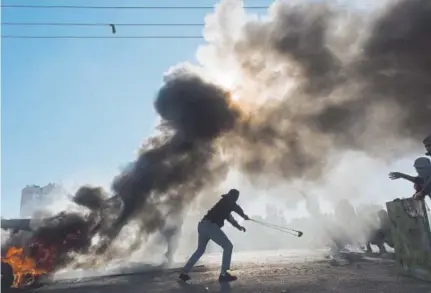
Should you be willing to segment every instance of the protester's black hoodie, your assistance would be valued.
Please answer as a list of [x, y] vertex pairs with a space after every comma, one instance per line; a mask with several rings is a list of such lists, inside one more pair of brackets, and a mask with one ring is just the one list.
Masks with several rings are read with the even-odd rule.
[[239, 215], [245, 219], [247, 217], [244, 213], [242, 208], [236, 203], [239, 197], [239, 193], [229, 194], [223, 194], [221, 199], [211, 208], [203, 218], [203, 220], [208, 220], [220, 227], [224, 227], [224, 221], [228, 219], [231, 213], [231, 212], [235, 212]]

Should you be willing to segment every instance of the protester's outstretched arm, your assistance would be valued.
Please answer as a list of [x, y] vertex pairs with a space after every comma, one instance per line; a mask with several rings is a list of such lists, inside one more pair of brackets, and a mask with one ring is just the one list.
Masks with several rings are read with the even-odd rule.
[[249, 220], [249, 217], [245, 214], [243, 210], [239, 205], [235, 204], [233, 211], [235, 212], [243, 218], [243, 219], [248, 220]]
[[232, 224], [232, 226], [233, 226], [239, 230], [241, 231], [245, 231], [245, 228], [240, 225], [239, 224], [231, 214], [230, 214], [227, 219], [228, 222]]
[[412, 176], [399, 172], [392, 172], [390, 173], [389, 174], [389, 178], [393, 180], [399, 179], [401, 178], [412, 182], [415, 183], [417, 179], [416, 179], [417, 177]]

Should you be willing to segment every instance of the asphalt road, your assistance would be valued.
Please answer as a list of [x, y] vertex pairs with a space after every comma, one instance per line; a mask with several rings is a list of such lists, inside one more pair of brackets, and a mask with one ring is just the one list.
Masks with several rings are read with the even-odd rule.
[[431, 293], [431, 284], [400, 275], [395, 262], [376, 258], [365, 258], [355, 255], [349, 258], [351, 262], [339, 264], [333, 263], [318, 253], [282, 252], [275, 252], [235, 253], [232, 268], [239, 280], [228, 285], [219, 285], [218, 280], [220, 255], [209, 255], [204, 258], [205, 267], [200, 267], [191, 274], [192, 280], [190, 284], [185, 285], [177, 282], [178, 269], [162, 270], [129, 275], [90, 278], [78, 281], [76, 280], [62, 281], [39, 288], [34, 292], [43, 293], [133, 293], [137, 292], [164, 293], [224, 292], [253, 293], [324, 293], [328, 292], [351, 293], [411, 293]]

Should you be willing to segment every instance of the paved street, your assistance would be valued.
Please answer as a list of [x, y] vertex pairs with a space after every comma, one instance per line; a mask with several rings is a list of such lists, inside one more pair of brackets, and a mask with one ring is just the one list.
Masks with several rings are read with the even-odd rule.
[[177, 282], [178, 269], [142, 273], [130, 275], [93, 278], [79, 281], [63, 281], [36, 290], [36, 292], [67, 293], [130, 293], [141, 292], [162, 293], [225, 292], [282, 293], [294, 292], [303, 293], [324, 293], [329, 292], [352, 293], [386, 293], [405, 293], [409, 292], [420, 293], [431, 293], [431, 283], [422, 282], [408, 277], [401, 276], [397, 271], [396, 264], [392, 261], [373, 258], [364, 258], [354, 257], [349, 264], [335, 265], [321, 255], [302, 252], [268, 252], [236, 253], [234, 257], [234, 264], [232, 268], [240, 279], [229, 286], [220, 286], [217, 280], [219, 272], [218, 267], [220, 255], [207, 255], [204, 260], [205, 267], [200, 267], [192, 275], [192, 284], [184, 285]]

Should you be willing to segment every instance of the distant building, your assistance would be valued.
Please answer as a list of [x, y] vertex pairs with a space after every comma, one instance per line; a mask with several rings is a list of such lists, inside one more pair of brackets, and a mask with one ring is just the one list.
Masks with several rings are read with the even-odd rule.
[[44, 205], [51, 203], [54, 195], [62, 192], [62, 188], [58, 185], [51, 183], [47, 185], [42, 187], [37, 185], [29, 185], [24, 188], [21, 193], [20, 218], [26, 218], [31, 217], [35, 212], [42, 209]]

